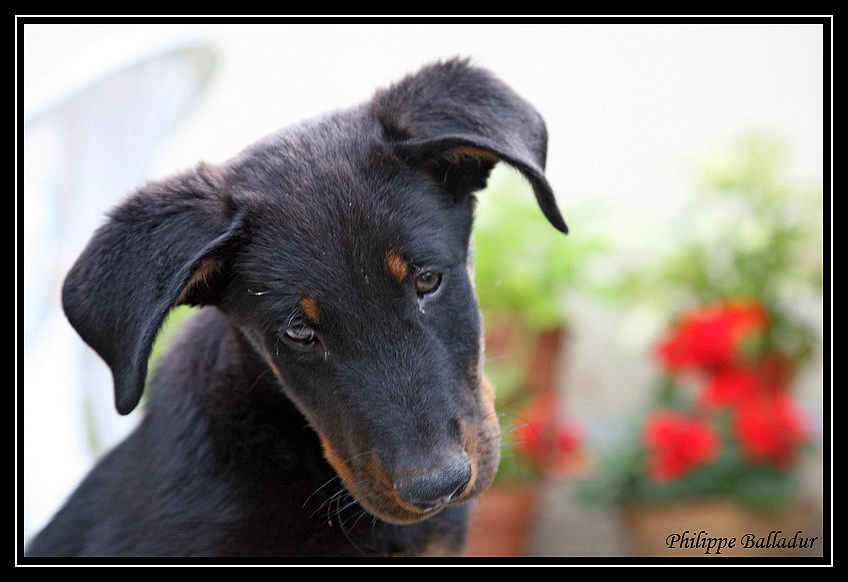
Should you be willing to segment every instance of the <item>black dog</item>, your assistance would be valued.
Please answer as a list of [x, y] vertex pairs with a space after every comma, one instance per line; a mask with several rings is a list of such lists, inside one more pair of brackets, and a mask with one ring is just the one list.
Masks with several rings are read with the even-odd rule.
[[470, 243], [475, 191], [481, 189], [498, 160], [514, 166], [531, 182], [542, 211], [557, 229], [567, 231], [544, 174], [547, 129], [535, 110], [500, 81], [462, 60], [431, 65], [376, 95], [369, 103], [270, 135], [220, 167], [206, 166], [142, 188], [110, 214], [67, 276], [63, 292], [64, 311], [79, 334], [108, 364], [113, 374], [117, 410], [124, 415], [137, 406], [145, 384], [150, 348], [169, 309], [179, 304], [204, 305], [156, 371], [145, 416], [137, 430], [98, 464], [28, 549], [28, 556], [274, 556], [459, 555], [463, 549], [469, 502], [489, 486], [498, 466], [500, 438], [492, 391], [482, 375], [481, 319], [473, 291]]

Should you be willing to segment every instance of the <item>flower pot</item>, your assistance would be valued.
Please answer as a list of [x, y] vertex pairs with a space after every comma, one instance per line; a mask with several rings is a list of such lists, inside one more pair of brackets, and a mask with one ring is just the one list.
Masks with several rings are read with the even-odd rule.
[[558, 387], [557, 381], [560, 371], [559, 367], [561, 355], [567, 339], [567, 333], [562, 327], [542, 332], [537, 336], [527, 372], [528, 382], [531, 389], [537, 393], [556, 392]]
[[542, 493], [541, 485], [535, 483], [523, 485], [494, 485], [481, 498], [473, 510], [465, 555], [469, 557], [519, 557], [528, 555], [535, 522]]
[[624, 521], [636, 553], [643, 556], [669, 557], [716, 556], [753, 557], [783, 557], [811, 555], [823, 544], [810, 529], [809, 512], [799, 506], [772, 513], [756, 512], [730, 501], [715, 500], [652, 506], [629, 506], [624, 511]]

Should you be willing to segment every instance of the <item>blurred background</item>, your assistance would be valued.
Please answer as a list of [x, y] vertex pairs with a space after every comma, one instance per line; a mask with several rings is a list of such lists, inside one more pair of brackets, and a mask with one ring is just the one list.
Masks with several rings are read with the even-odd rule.
[[[480, 198], [476, 237], [477, 285], [487, 324], [488, 372], [496, 384], [505, 437], [501, 475], [476, 513], [470, 552], [475, 555], [583, 556], [679, 555], [663, 544], [670, 533], [705, 530], [716, 537], [755, 534], [749, 554], [777, 529], [796, 553], [822, 556], [823, 452], [823, 252], [824, 74], [824, 35], [821, 23], [697, 23], [403, 24], [45, 23], [34, 20], [23, 25], [23, 301], [24, 324], [23, 527], [27, 537], [40, 528], [91, 465], [138, 421], [115, 413], [108, 369], [75, 335], [60, 311], [59, 290], [65, 273], [109, 208], [140, 184], [207, 161], [222, 162], [265, 134], [308, 117], [367, 101], [375, 90], [434, 60], [462, 55], [493, 71], [541, 111], [549, 130], [547, 173], [572, 234], [564, 238], [546, 224], [520, 176], [500, 166]], [[524, 523], [507, 524], [507, 506], [517, 503]], [[489, 522], [484, 505], [496, 505], [497, 521]], [[495, 532], [499, 546], [486, 545], [485, 531]]]

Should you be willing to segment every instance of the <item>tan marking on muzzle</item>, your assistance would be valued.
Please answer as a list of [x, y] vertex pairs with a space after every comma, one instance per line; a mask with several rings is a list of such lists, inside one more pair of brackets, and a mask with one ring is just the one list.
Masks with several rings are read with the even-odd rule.
[[487, 404], [487, 412], [495, 413], [494, 403], [495, 399], [495, 393], [494, 386], [490, 379], [483, 373], [480, 378], [481, 396]]
[[357, 479], [348, 463], [344, 460], [326, 435], [318, 431], [319, 438], [325, 458], [339, 476], [343, 484], [364, 508], [378, 517], [394, 523], [408, 523], [420, 520], [426, 516], [426, 512], [406, 502], [398, 496], [393, 482], [380, 463], [375, 453], [369, 454], [363, 464], [362, 479]]
[[495, 394], [493, 385], [485, 374], [481, 374], [479, 381], [479, 396], [482, 407], [483, 416], [475, 423], [461, 419], [460, 423], [465, 450], [471, 460], [472, 476], [462, 494], [477, 496], [487, 489], [495, 475], [500, 455], [500, 429], [495, 408]]
[[327, 460], [339, 476], [344, 484], [353, 495], [358, 497], [362, 494], [358, 491], [358, 486], [351, 470], [347, 463], [341, 457], [338, 452], [323, 432], [317, 431], [325, 459]]

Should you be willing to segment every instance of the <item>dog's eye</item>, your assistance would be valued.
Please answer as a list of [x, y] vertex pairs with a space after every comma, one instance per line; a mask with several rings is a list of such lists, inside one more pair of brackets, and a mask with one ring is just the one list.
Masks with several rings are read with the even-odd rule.
[[314, 330], [306, 324], [300, 323], [296, 323], [286, 329], [285, 334], [286, 338], [299, 344], [309, 345], [313, 343], [317, 340], [317, 336]]
[[414, 281], [414, 285], [417, 293], [421, 296], [429, 294], [438, 289], [442, 281], [442, 273], [431, 271], [424, 271], [415, 277]]

